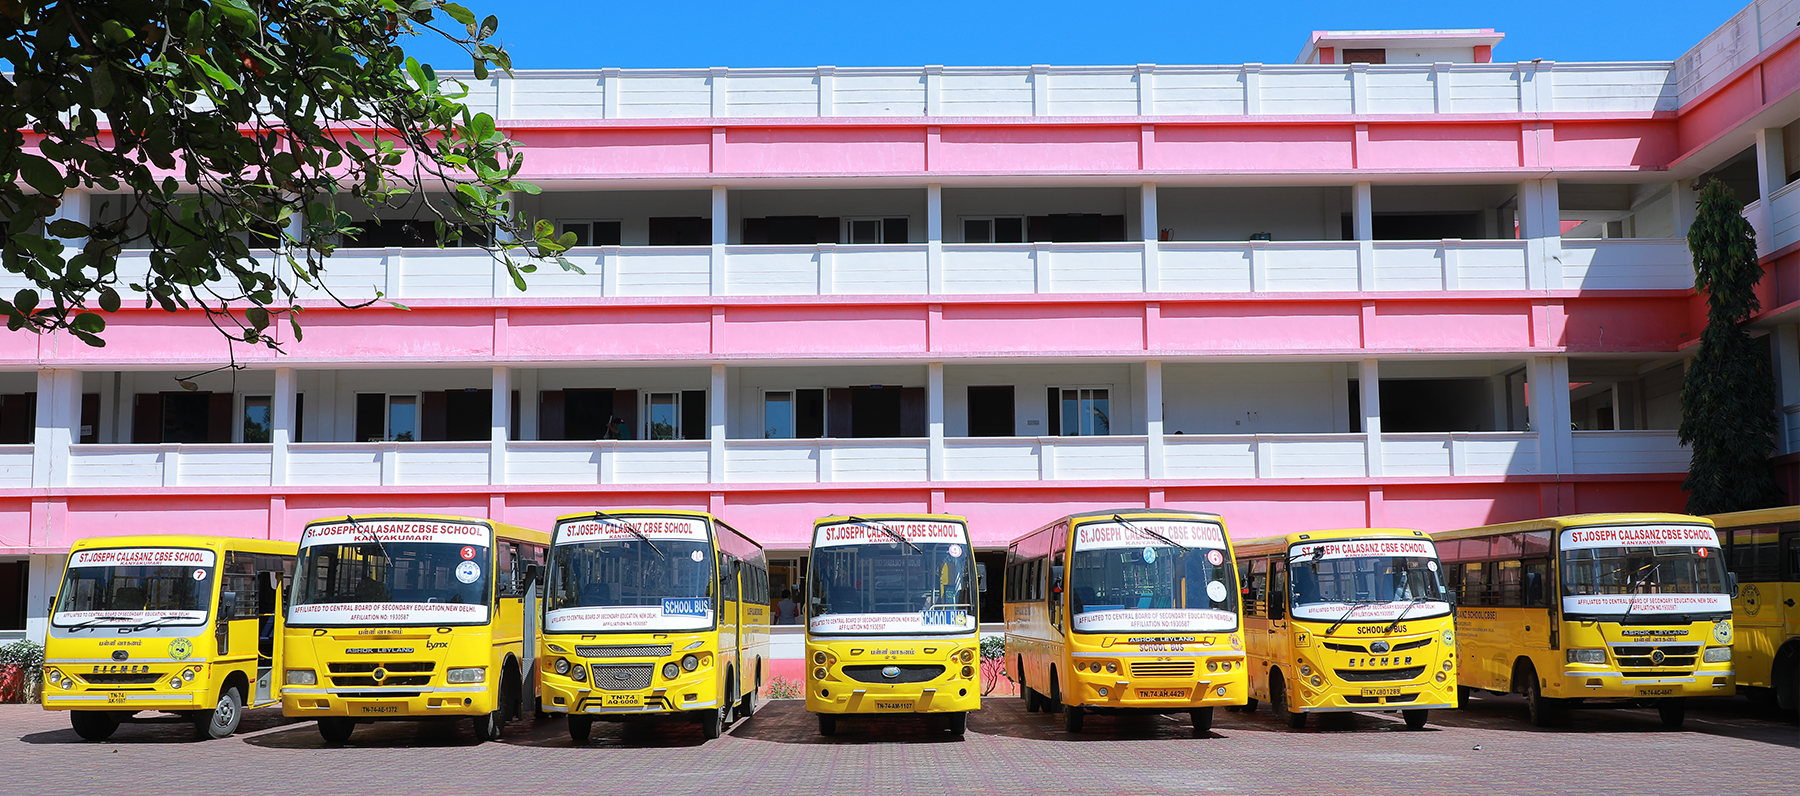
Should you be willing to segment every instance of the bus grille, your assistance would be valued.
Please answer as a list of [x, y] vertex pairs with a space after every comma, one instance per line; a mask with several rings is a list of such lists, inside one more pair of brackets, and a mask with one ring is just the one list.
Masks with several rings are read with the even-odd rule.
[[671, 655], [672, 645], [587, 645], [576, 647], [576, 652], [579, 656], [589, 658], [661, 657]]
[[1174, 661], [1170, 662], [1134, 662], [1130, 664], [1131, 675], [1138, 677], [1190, 677], [1194, 674], [1196, 664], [1192, 661]]
[[1334, 672], [1339, 679], [1349, 682], [1403, 681], [1416, 679], [1423, 674], [1425, 667], [1420, 666], [1395, 669], [1338, 669]]
[[1392, 652], [1401, 652], [1424, 647], [1432, 644], [1432, 639], [1428, 637], [1423, 639], [1393, 645]]
[[[1331, 650], [1356, 654], [1369, 654], [1368, 648], [1362, 645], [1327, 642], [1323, 642], [1324, 647]], [[1425, 647], [1431, 643], [1431, 638], [1427, 638], [1395, 644], [1389, 652], [1400, 652]]]
[[653, 666], [649, 665], [592, 665], [591, 676], [594, 687], [601, 690], [620, 691], [633, 691], [648, 688], [651, 684]]
[[[435, 667], [435, 661], [403, 661], [379, 663], [359, 662], [329, 663], [328, 667], [333, 685], [339, 687], [366, 687], [421, 686], [428, 685]], [[372, 674], [378, 669], [384, 670], [387, 676], [377, 681]]]
[[899, 673], [891, 678], [883, 676], [882, 670], [891, 666], [886, 664], [873, 664], [871, 665], [847, 665], [840, 668], [846, 677], [859, 682], [872, 683], [916, 683], [934, 680], [943, 674], [945, 667], [941, 665], [905, 664], [892, 665]]
[[139, 673], [134, 674], [124, 673], [97, 673], [80, 675], [82, 679], [91, 684], [141, 685], [155, 683], [162, 679], [166, 675]]
[[[1612, 648], [1620, 667], [1690, 667], [1695, 665], [1699, 649], [1698, 645], [1646, 645], [1629, 647], [1619, 646]], [[1660, 657], [1654, 653], [1661, 651]]]

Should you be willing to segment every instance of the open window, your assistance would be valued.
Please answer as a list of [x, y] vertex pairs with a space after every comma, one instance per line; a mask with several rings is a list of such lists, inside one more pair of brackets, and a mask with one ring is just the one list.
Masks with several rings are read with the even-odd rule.
[[967, 396], [968, 420], [968, 435], [972, 437], [1009, 437], [1015, 435], [1015, 418], [1014, 387], [1010, 385], [998, 386], [969, 386]]
[[963, 243], [1020, 243], [1025, 241], [1025, 219], [1021, 216], [997, 216], [993, 217], [966, 217], [962, 219], [963, 227]]
[[132, 437], [135, 444], [181, 443], [230, 443], [232, 438], [233, 398], [232, 393], [217, 393], [202, 391], [179, 391], [156, 393], [140, 393], [134, 396]]
[[643, 404], [643, 438], [651, 440], [703, 440], [707, 438], [707, 396], [704, 390], [674, 392], [650, 392], [645, 394]]
[[763, 395], [763, 439], [809, 439], [823, 437], [825, 428], [825, 390], [821, 388], [805, 388], [793, 390], [764, 390]]
[[904, 243], [908, 242], [908, 219], [903, 217], [892, 217], [888, 218], [851, 218], [846, 221], [844, 242], [851, 244], [867, 244]]
[[558, 222], [558, 235], [571, 234], [575, 236], [575, 246], [621, 246], [622, 234], [622, 222], [618, 220], [573, 220], [565, 219]]
[[695, 216], [693, 217], [652, 217], [648, 219], [648, 244], [652, 246], [686, 246], [709, 245], [712, 244], [711, 219]]
[[539, 438], [545, 440], [610, 440], [638, 438], [638, 391], [622, 389], [567, 389], [539, 392]]
[[1091, 387], [1048, 387], [1049, 436], [1104, 436], [1110, 434], [1110, 387], [1095, 386]]

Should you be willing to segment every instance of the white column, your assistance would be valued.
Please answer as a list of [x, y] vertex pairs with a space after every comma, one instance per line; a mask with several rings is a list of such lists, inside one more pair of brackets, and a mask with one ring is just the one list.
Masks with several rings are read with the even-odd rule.
[[538, 422], [539, 392], [538, 383], [538, 371], [534, 369], [515, 369], [513, 373], [514, 388], [518, 391], [518, 401], [520, 407], [518, 437], [522, 440], [535, 440], [539, 439]]
[[944, 431], [945, 407], [945, 397], [943, 363], [939, 362], [928, 363], [927, 401], [929, 442], [928, 447], [928, 478], [932, 481], [942, 480], [945, 472]]
[[712, 186], [711, 259], [711, 289], [710, 294], [716, 296], [725, 294], [726, 253], [729, 229], [727, 190], [725, 186]]
[[1528, 287], [1534, 290], [1562, 288], [1561, 261], [1561, 224], [1557, 185], [1554, 179], [1525, 181], [1520, 185], [1518, 201], [1520, 236], [1527, 241], [1528, 275]]
[[709, 462], [709, 482], [722, 484], [725, 480], [726, 414], [727, 381], [726, 365], [714, 363], [711, 367], [710, 387], [708, 392], [709, 406], [708, 418]]
[[511, 387], [510, 368], [496, 365], [492, 370], [492, 386], [489, 484], [494, 485], [506, 484], [507, 480], [507, 444], [511, 436]]
[[1774, 192], [1784, 187], [1788, 183], [1783, 132], [1783, 128], [1760, 128], [1755, 131], [1755, 145], [1760, 195], [1766, 205]]
[[81, 393], [81, 373], [71, 370], [47, 370], [38, 370], [33, 466], [33, 487], [40, 488], [67, 486], [70, 450], [78, 434]]
[[1770, 334], [1772, 370], [1776, 389], [1777, 412], [1780, 423], [1776, 449], [1782, 453], [1795, 453], [1797, 448], [1793, 443], [1800, 431], [1796, 426], [1796, 419], [1786, 411], [1800, 403], [1800, 327], [1793, 324], [1784, 324], [1776, 327]]
[[1376, 288], [1372, 224], [1372, 185], [1368, 182], [1353, 183], [1351, 194], [1351, 211], [1353, 239], [1359, 242], [1359, 288], [1364, 291], [1371, 291]]
[[1160, 290], [1160, 274], [1158, 244], [1160, 234], [1157, 201], [1157, 189], [1155, 183], [1143, 183], [1141, 187], [1140, 213], [1142, 237], [1144, 247], [1143, 262], [1144, 273], [1143, 283], [1145, 292], [1156, 292]]
[[1531, 359], [1528, 388], [1532, 394], [1529, 404], [1529, 420], [1533, 431], [1537, 432], [1542, 474], [1573, 473], [1570, 395], [1567, 357], [1539, 357]]
[[1374, 477], [1382, 475], [1381, 414], [1379, 391], [1379, 362], [1374, 359], [1364, 359], [1359, 362], [1359, 379], [1360, 407], [1366, 439], [1366, 467], [1368, 476]]
[[1673, 210], [1674, 216], [1674, 236], [1685, 238], [1697, 212], [1697, 195], [1689, 180], [1677, 180], [1672, 183]]
[[1157, 360], [1146, 361], [1145, 369], [1144, 392], [1147, 444], [1147, 477], [1151, 479], [1163, 479], [1165, 471], [1164, 450], [1164, 408], [1162, 362]]
[[943, 255], [943, 227], [942, 184], [928, 184], [927, 189], [927, 240], [928, 244], [927, 265], [927, 293], [934, 295], [942, 293], [943, 279], [942, 259]]
[[286, 471], [288, 447], [292, 440], [292, 430], [295, 424], [294, 416], [296, 388], [294, 369], [286, 367], [278, 367], [275, 371], [275, 386], [271, 401], [271, 478], [270, 482], [273, 487], [287, 484]]

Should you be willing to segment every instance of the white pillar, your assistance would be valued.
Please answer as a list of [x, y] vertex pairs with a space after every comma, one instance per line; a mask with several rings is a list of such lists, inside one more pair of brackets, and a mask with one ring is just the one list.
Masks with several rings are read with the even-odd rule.
[[1141, 194], [1140, 208], [1141, 234], [1144, 246], [1143, 264], [1144, 272], [1143, 284], [1145, 292], [1156, 292], [1160, 290], [1160, 274], [1158, 245], [1160, 234], [1157, 201], [1157, 187], [1155, 183], [1143, 183], [1140, 188]]
[[275, 386], [270, 408], [271, 470], [271, 486], [281, 486], [286, 484], [286, 470], [288, 447], [292, 440], [292, 430], [295, 424], [296, 385], [294, 369], [286, 367], [278, 367], [275, 371]]
[[34, 488], [66, 487], [71, 447], [78, 435], [81, 393], [81, 374], [73, 370], [46, 370], [38, 371], [32, 484]]
[[1359, 182], [1352, 185], [1351, 194], [1351, 211], [1353, 239], [1359, 242], [1359, 286], [1362, 291], [1371, 291], [1375, 289], [1375, 270], [1372, 225], [1372, 187], [1370, 182]]
[[708, 418], [709, 462], [709, 482], [722, 484], [725, 480], [726, 414], [727, 381], [726, 365], [714, 363], [711, 367], [710, 387], [708, 392], [709, 406]]
[[1531, 393], [1529, 416], [1532, 430], [1537, 434], [1542, 474], [1573, 473], [1570, 395], [1568, 372], [1568, 361], [1566, 357], [1539, 357], [1531, 359], [1528, 388]]
[[1776, 449], [1782, 453], [1795, 453], [1798, 447], [1792, 443], [1800, 434], [1800, 422], [1786, 410], [1800, 403], [1800, 327], [1793, 324], [1784, 324], [1776, 327], [1770, 334], [1772, 370], [1776, 389], [1777, 414], [1780, 422]]
[[1528, 273], [1528, 288], [1534, 290], [1562, 288], [1560, 207], [1556, 179], [1523, 181], [1520, 185], [1518, 201], [1520, 237], [1527, 241]]
[[1359, 364], [1360, 407], [1366, 439], [1366, 467], [1368, 476], [1374, 477], [1382, 475], [1381, 447], [1381, 411], [1379, 393], [1379, 362], [1374, 359], [1363, 359]]
[[1766, 204], [1774, 192], [1784, 187], [1788, 183], [1783, 128], [1760, 128], [1755, 131], [1755, 145], [1760, 196]]
[[538, 422], [539, 392], [538, 383], [538, 371], [534, 369], [515, 369], [513, 373], [514, 387], [518, 393], [519, 411], [519, 422], [518, 437], [522, 440], [535, 440], [539, 439]]
[[944, 440], [945, 396], [943, 362], [933, 362], [928, 364], [927, 402], [928, 420], [928, 476], [931, 481], [943, 480], [944, 475]]
[[712, 186], [711, 255], [710, 272], [711, 296], [725, 295], [726, 249], [730, 226], [728, 214], [728, 201], [726, 186]]
[[511, 389], [510, 368], [496, 365], [492, 370], [490, 461], [489, 484], [494, 485], [507, 484], [507, 445], [511, 436]]
[[1157, 360], [1146, 361], [1145, 369], [1144, 392], [1147, 444], [1147, 477], [1151, 479], [1163, 479], [1165, 471], [1164, 450], [1164, 408], [1162, 362]]
[[1674, 221], [1674, 236], [1685, 238], [1697, 212], [1697, 195], [1689, 180], [1677, 180], [1672, 183], [1672, 190]]
[[943, 244], [943, 227], [942, 184], [928, 184], [927, 189], [927, 240], [928, 244], [927, 275], [927, 293], [934, 295], [942, 292], [943, 279], [942, 268]]

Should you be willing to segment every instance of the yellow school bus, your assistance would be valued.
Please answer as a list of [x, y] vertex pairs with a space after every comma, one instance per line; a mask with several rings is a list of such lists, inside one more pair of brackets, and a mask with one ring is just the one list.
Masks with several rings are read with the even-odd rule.
[[306, 525], [299, 543], [300, 559], [287, 618], [282, 707], [285, 716], [314, 719], [323, 738], [332, 744], [347, 741], [357, 723], [470, 716], [480, 741], [498, 739], [506, 722], [535, 707], [538, 587], [548, 535], [483, 519], [409, 514], [369, 514], [320, 519]]
[[1246, 704], [1247, 673], [1233, 555], [1223, 520], [1216, 514], [1166, 509], [1130, 508], [1079, 513], [1057, 520], [1010, 543], [1005, 581], [1006, 660], [1010, 676], [1019, 683], [1027, 712], [1061, 710], [1068, 732], [1080, 732], [1085, 714], [1190, 714], [1196, 736], [1210, 732], [1215, 707]]
[[540, 656], [547, 662], [542, 678], [544, 711], [565, 714], [572, 740], [586, 741], [595, 720], [673, 719], [697, 722], [708, 740], [719, 737], [735, 719], [750, 717], [769, 664], [768, 566], [761, 545], [706, 512], [656, 509], [581, 512], [558, 518], [554, 531]]
[[960, 516], [923, 514], [872, 514], [863, 516], [833, 516], [815, 520], [811, 549], [805, 652], [807, 657], [806, 708], [817, 715], [820, 735], [834, 735], [840, 717], [853, 714], [936, 714], [953, 734], [964, 734], [968, 712], [980, 709], [980, 683], [977, 584], [966, 520]]
[[1709, 519], [1680, 514], [1616, 513], [1557, 517], [1432, 534], [1449, 573], [1448, 586], [1459, 595], [1456, 621], [1460, 702], [1474, 690], [1525, 694], [1532, 723], [1543, 727], [1563, 722], [1569, 708], [1586, 703], [1642, 703], [1656, 706], [1664, 726], [1679, 727], [1684, 721], [1686, 696], [1733, 695], [1731, 589], [1718, 538]]
[[1785, 712], [1800, 709], [1800, 517], [1800, 505], [1710, 516], [1726, 548], [1727, 567], [1740, 584], [1733, 600], [1733, 623], [1736, 636], [1732, 653], [1737, 688], [1753, 700], [1772, 702]]
[[1245, 605], [1245, 629], [1250, 666], [1250, 699], [1245, 709], [1253, 711], [1261, 699], [1292, 728], [1305, 727], [1308, 713], [1400, 710], [1409, 729], [1423, 729], [1431, 709], [1454, 707], [1457, 685], [1452, 608], [1433, 541], [1422, 531], [1406, 529], [1340, 529], [1289, 534], [1236, 545]]
[[51, 613], [45, 651], [44, 708], [69, 711], [73, 728], [84, 740], [103, 740], [140, 711], [172, 712], [192, 720], [200, 739], [228, 737], [238, 729], [243, 709], [276, 704], [280, 691], [273, 672], [280, 653], [280, 612], [284, 580], [293, 569], [296, 546], [290, 542], [183, 535], [147, 535], [87, 539], [75, 542]]

